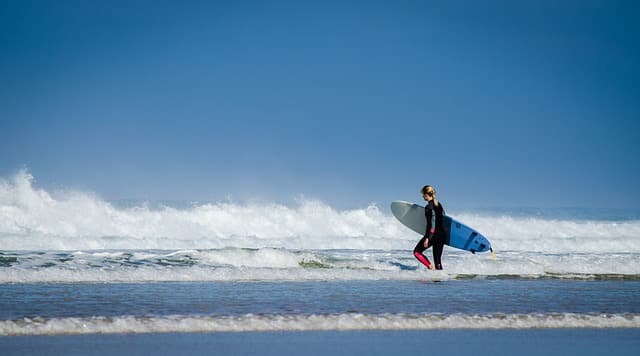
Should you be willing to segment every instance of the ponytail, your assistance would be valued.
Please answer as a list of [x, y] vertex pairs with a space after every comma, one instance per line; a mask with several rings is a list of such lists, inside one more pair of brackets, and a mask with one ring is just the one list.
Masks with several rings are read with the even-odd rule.
[[433, 198], [433, 202], [434, 206], [438, 206], [439, 204], [437, 198], [435, 189], [431, 186], [430, 185], [426, 185], [421, 189], [421, 193], [424, 195], [425, 194]]

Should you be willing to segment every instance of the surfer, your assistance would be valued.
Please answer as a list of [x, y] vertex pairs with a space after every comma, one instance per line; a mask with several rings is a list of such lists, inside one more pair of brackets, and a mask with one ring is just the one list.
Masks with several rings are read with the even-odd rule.
[[[418, 242], [414, 249], [414, 256], [424, 265], [431, 270], [437, 269], [442, 270], [441, 258], [443, 250], [445, 238], [445, 233], [442, 228], [443, 222], [444, 210], [441, 203], [437, 200], [435, 189], [429, 185], [425, 185], [421, 190], [423, 199], [429, 203], [425, 208], [425, 215], [427, 223], [426, 235]], [[423, 252], [433, 245], [433, 255], [435, 268], [424, 255]]]

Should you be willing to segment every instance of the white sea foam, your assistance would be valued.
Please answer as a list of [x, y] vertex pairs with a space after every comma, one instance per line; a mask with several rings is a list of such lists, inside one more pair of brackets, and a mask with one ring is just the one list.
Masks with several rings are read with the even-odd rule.
[[360, 209], [339, 211], [319, 201], [300, 201], [296, 208], [277, 204], [251, 204], [241, 205], [229, 203], [204, 204], [182, 209], [166, 206], [153, 209], [144, 204], [129, 208], [119, 208], [91, 194], [76, 192], [58, 192], [52, 193], [33, 187], [33, 177], [25, 172], [20, 172], [10, 180], [0, 181], [0, 239], [3, 250], [146, 249], [171, 249], [245, 247], [277, 247], [307, 249], [347, 248], [356, 249], [369, 248], [390, 249], [404, 246], [404, 240], [416, 238], [375, 205]]
[[[12, 178], [0, 181], [0, 245], [2, 250], [85, 250], [118, 249], [219, 249], [227, 247], [248, 248], [266, 247], [304, 250], [317, 249], [364, 249], [395, 250], [410, 249], [419, 237], [395, 220], [384, 206], [371, 205], [361, 209], [337, 210], [322, 202], [313, 200], [302, 200], [292, 207], [276, 204], [252, 204], [216, 203], [202, 204], [180, 209], [167, 206], [152, 208], [145, 204], [126, 208], [118, 207], [92, 194], [72, 191], [51, 192], [33, 187], [33, 176], [22, 170]], [[546, 218], [484, 215], [461, 213], [455, 217], [486, 235], [497, 251], [543, 251], [547, 253], [640, 253], [640, 221], [578, 220], [562, 220]]]
[[66, 318], [28, 318], [0, 321], [0, 336], [76, 334], [115, 333], [211, 332], [289, 331], [346, 330], [421, 330], [464, 329], [520, 329], [543, 328], [640, 328], [640, 314], [579, 314], [569, 313], [547, 314], [500, 314], [478, 315], [454, 314], [450, 315], [430, 314], [423, 315], [411, 314], [393, 314], [371, 315], [350, 313], [330, 315], [255, 315], [251, 314], [240, 316], [185, 316], [139, 317], [128, 316], [116, 317]]
[[0, 254], [0, 283], [79, 282], [149, 282], [184, 281], [302, 281], [367, 280], [444, 280], [471, 277], [605, 279], [640, 279], [639, 254], [551, 254], [508, 252], [499, 254], [497, 260], [492, 260], [488, 254], [476, 255], [452, 249], [445, 249], [444, 258], [445, 271], [428, 271], [417, 262], [409, 251], [349, 250], [326, 250], [300, 251], [268, 248], [258, 249], [225, 248], [220, 250], [138, 251], [124, 251], [28, 252]]
[[640, 220], [623, 221], [591, 220], [564, 220], [547, 218], [500, 216], [485, 216], [464, 213], [457, 216], [458, 219], [475, 228], [489, 238], [494, 249], [502, 251], [543, 251], [550, 253], [629, 252], [640, 253]]
[[123, 268], [117, 269], [73, 270], [54, 268], [31, 270], [20, 270], [12, 269], [0, 274], [0, 283], [78, 283], [83, 282], [118, 283], [122, 282], [128, 283], [162, 282], [179, 281], [183, 282], [270, 281], [328, 281], [351, 280], [444, 280], [450, 277], [445, 273], [428, 273], [424, 271], [409, 271], [399, 274], [393, 271], [379, 271], [338, 269], [334, 270], [322, 269], [273, 269], [244, 267], [240, 268], [224, 268], [212, 269], [196, 267], [190, 268], [143, 268], [131, 269]]
[[401, 225], [389, 212], [374, 205], [361, 209], [337, 210], [322, 202], [303, 200], [293, 207], [276, 204], [254, 204], [212, 203], [180, 208], [166, 206], [151, 208], [146, 204], [130, 207], [118, 207], [92, 194], [72, 191], [52, 192], [34, 187], [32, 176], [23, 170], [10, 179], [0, 181], [0, 268], [0, 279], [0, 283], [97, 281], [106, 282], [263, 280], [442, 279], [471, 275], [576, 278], [638, 278], [640, 272], [640, 220], [565, 220], [536, 217], [462, 213], [455, 217], [488, 236], [499, 257], [494, 261], [486, 254], [472, 254], [445, 247], [444, 259], [445, 272], [424, 272], [410, 252], [420, 236]]

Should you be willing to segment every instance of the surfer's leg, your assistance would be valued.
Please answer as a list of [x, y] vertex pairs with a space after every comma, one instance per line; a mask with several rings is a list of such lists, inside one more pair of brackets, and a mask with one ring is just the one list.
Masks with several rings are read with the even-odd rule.
[[431, 264], [427, 258], [423, 255], [423, 251], [427, 249], [424, 245], [425, 239], [426, 241], [426, 237], [425, 235], [418, 243], [415, 247], [413, 252], [416, 259], [417, 259], [424, 265], [428, 268], [431, 269], [433, 268]]
[[433, 245], [433, 255], [434, 259], [435, 267], [438, 270], [442, 270], [441, 258], [443, 250], [444, 244], [439, 241]]
[[431, 264], [427, 258], [421, 253], [416, 251], [414, 251], [414, 256], [424, 265], [428, 268], [431, 269], [433, 268]]

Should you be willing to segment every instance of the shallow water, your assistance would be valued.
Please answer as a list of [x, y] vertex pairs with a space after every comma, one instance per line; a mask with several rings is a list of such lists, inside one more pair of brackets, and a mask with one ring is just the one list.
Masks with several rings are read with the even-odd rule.
[[60, 318], [65, 317], [118, 316], [212, 315], [231, 316], [250, 314], [327, 314], [360, 313], [364, 314], [405, 313], [409, 314], [430, 313], [452, 314], [525, 313], [640, 313], [640, 281], [477, 280], [440, 282], [424, 281], [350, 281], [328, 282], [157, 283], [135, 284], [0, 284], [0, 319], [15, 319], [25, 317]]
[[283, 332], [131, 334], [0, 337], [0, 348], [9, 355], [39, 354], [56, 355], [185, 355], [301, 355], [409, 355], [437, 353], [441, 355], [524, 355], [564, 356], [569, 355], [596, 356], [612, 354], [621, 356], [636, 355], [640, 345], [640, 329], [529, 329], [525, 330], [443, 330], [399, 331], [329, 331]]
[[0, 284], [0, 335], [123, 332], [318, 330], [468, 328], [513, 328], [640, 327], [640, 281], [483, 279], [474, 280], [426, 281], [259, 282], [106, 284], [92, 283], [57, 284]]

